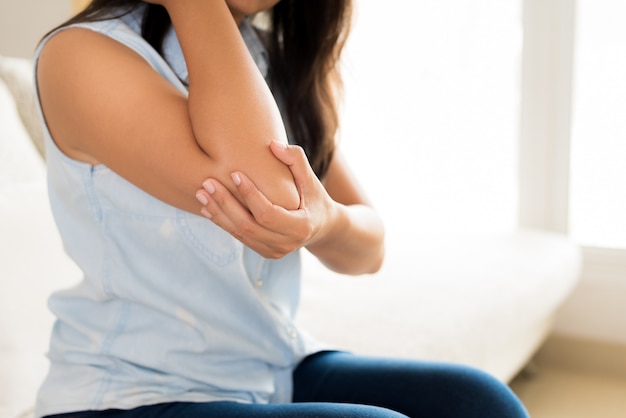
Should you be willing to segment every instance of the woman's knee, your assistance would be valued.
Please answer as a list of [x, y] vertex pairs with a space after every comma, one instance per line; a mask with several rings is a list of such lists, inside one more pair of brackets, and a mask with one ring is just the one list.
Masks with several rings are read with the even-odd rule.
[[529, 417], [523, 404], [511, 389], [504, 383], [484, 371], [472, 367], [460, 366], [449, 366], [446, 375], [448, 380], [444, 385], [444, 391], [448, 397], [453, 398], [456, 402], [450, 403], [450, 407], [464, 413], [457, 416], [474, 417], [489, 417], [516, 418]]
[[304, 362], [294, 375], [295, 390], [294, 400], [364, 403], [382, 405], [388, 408], [402, 412], [410, 416], [479, 417], [518, 418], [527, 416], [524, 406], [513, 392], [503, 383], [492, 376], [478, 369], [463, 365], [448, 363], [358, 356], [345, 353], [336, 352], [317, 355]]
[[356, 404], [334, 403], [299, 403], [277, 404], [245, 404], [233, 402], [214, 402], [199, 404], [183, 404], [178, 416], [202, 418], [210, 417], [233, 418], [334, 418], [407, 418], [407, 416], [382, 407]]

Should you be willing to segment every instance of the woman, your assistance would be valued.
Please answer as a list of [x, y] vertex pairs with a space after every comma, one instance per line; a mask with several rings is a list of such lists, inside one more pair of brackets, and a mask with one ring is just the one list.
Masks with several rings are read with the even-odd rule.
[[[525, 416], [524, 408], [506, 386], [479, 371], [458, 366], [366, 358], [327, 349], [294, 326], [300, 279], [299, 249], [305, 248], [333, 270], [354, 275], [378, 271], [383, 259], [383, 227], [333, 143], [338, 124], [336, 102], [338, 74], [336, 65], [349, 27], [350, 0], [301, 1], [295, 0], [93, 0], [86, 10], [47, 35], [36, 52], [37, 94], [46, 135], [50, 201], [67, 251], [85, 273], [79, 285], [52, 295], [49, 306], [57, 317], [50, 348], [51, 369], [38, 394], [37, 416], [88, 417], [290, 417]], [[269, 28], [262, 33], [252, 26], [249, 18], [260, 13], [266, 15]]]

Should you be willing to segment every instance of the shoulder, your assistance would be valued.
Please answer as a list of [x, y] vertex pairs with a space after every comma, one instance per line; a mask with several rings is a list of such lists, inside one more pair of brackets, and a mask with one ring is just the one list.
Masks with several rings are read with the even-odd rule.
[[[36, 55], [37, 62], [45, 61], [50, 57], [59, 57], [70, 63], [76, 64], [80, 61], [76, 59], [87, 55], [95, 56], [113, 51], [120, 53], [128, 52], [130, 44], [146, 44], [145, 40], [132, 28], [120, 18], [106, 20], [78, 23], [56, 29], [43, 39]], [[120, 48], [123, 44], [126, 48]]]
[[87, 150], [84, 142], [88, 139], [98, 137], [98, 132], [105, 132], [103, 126], [128, 115], [134, 115], [139, 105], [138, 101], [150, 102], [152, 94], [171, 90], [169, 85], [157, 73], [146, 59], [137, 50], [102, 32], [94, 30], [90, 27], [76, 27], [66, 28], [53, 34], [42, 46], [37, 58], [36, 70], [37, 92], [47, 126], [60, 149], [73, 158], [96, 165], [100, 160]]
[[39, 78], [43, 73], [65, 77], [69, 75], [76, 77], [88, 76], [92, 79], [100, 74], [105, 74], [112, 69], [113, 64], [123, 65], [125, 61], [141, 62], [138, 58], [147, 60], [145, 51], [155, 52], [141, 35], [141, 23], [142, 9], [138, 8], [129, 12], [117, 11], [111, 11], [111, 17], [87, 22], [77, 22], [58, 28], [46, 36], [42, 41], [35, 55], [37, 74]]
[[[58, 31], [44, 41], [37, 61], [44, 62], [50, 57], [65, 57], [65, 61], [76, 63], [74, 58], [83, 55], [97, 55], [101, 53], [105, 53], [112, 49], [116, 49], [117, 42], [109, 35], [92, 29], [88, 27], [76, 26], [62, 29]], [[123, 51], [119, 48], [119, 52]]]
[[37, 57], [37, 80], [40, 88], [50, 87], [55, 85], [67, 92], [73, 85], [77, 88], [88, 86], [94, 87], [95, 84], [101, 82], [108, 85], [115, 75], [128, 68], [148, 67], [145, 62], [137, 52], [106, 34], [83, 27], [71, 27], [58, 32], [49, 38], [42, 47]]
[[36, 60], [45, 62], [50, 57], [59, 56], [72, 64], [80, 64], [78, 58], [86, 56], [95, 56], [104, 55], [112, 51], [119, 53], [129, 53], [129, 50], [140, 50], [148, 44], [141, 36], [141, 25], [142, 9], [138, 8], [129, 12], [119, 11], [111, 11], [108, 18], [104, 17], [99, 20], [84, 22], [75, 22], [58, 28], [47, 35], [42, 41], [35, 55]]

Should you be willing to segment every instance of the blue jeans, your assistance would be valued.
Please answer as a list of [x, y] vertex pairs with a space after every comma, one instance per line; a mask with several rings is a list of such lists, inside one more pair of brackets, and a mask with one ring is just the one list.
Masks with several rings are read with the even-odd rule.
[[348, 353], [331, 351], [318, 353], [307, 358], [297, 367], [293, 375], [294, 383], [293, 404], [246, 404], [231, 402], [188, 403], [180, 402], [145, 406], [130, 410], [87, 411], [52, 416], [56, 418], [280, 418], [296, 417], [301, 418], [396, 418], [400, 417], [525, 418], [529, 416], [520, 401], [506, 385], [482, 371], [462, 365], [360, 356]]

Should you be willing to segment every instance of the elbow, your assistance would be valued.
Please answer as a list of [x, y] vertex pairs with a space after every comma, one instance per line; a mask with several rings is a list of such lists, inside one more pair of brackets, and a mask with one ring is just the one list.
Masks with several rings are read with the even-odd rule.
[[265, 156], [268, 158], [260, 158], [254, 155], [242, 153], [226, 154], [214, 159], [220, 167], [217, 171], [221, 173], [222, 183], [243, 203], [242, 197], [239, 193], [231, 175], [236, 172], [240, 172], [246, 175], [260, 192], [266, 198], [273, 204], [288, 210], [297, 210], [300, 205], [300, 197], [293, 177], [288, 167], [271, 155]]
[[379, 250], [377, 254], [373, 257], [372, 257], [371, 261], [367, 267], [367, 270], [362, 274], [376, 274], [381, 270], [384, 263], [385, 253], [385, 249], [384, 245], [381, 245]]
[[378, 227], [374, 228], [376, 239], [376, 245], [373, 246], [373, 250], [371, 255], [369, 258], [370, 261], [367, 266], [368, 269], [365, 274], [376, 274], [381, 270], [383, 266], [386, 253], [385, 238], [385, 229], [383, 223], [379, 221]]
[[297, 210], [300, 206], [300, 197], [292, 175], [287, 169], [287, 175], [278, 175], [274, 178], [269, 179], [269, 184], [264, 187], [268, 192], [267, 198], [274, 204], [288, 210]]
[[256, 173], [248, 174], [248, 171], [254, 170], [242, 170], [255, 184], [255, 185], [268, 200], [273, 204], [281, 207], [287, 210], [297, 210], [300, 206], [300, 198], [293, 178], [287, 168], [287, 173], [275, 172], [269, 176], [267, 173]]

